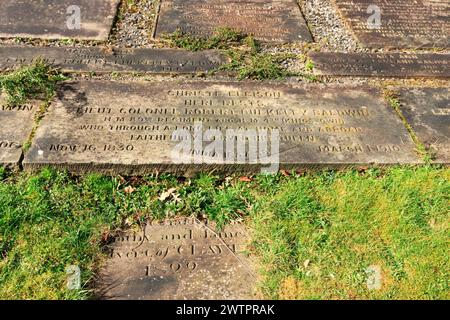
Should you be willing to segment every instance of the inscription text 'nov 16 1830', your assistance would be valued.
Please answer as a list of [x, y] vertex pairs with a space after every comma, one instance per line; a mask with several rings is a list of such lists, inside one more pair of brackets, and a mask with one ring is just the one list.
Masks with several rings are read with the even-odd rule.
[[[217, 170], [223, 172], [258, 172], [267, 164], [251, 157], [250, 145], [262, 150], [266, 141], [266, 154], [282, 168], [287, 170], [302, 167], [341, 167], [376, 164], [418, 163], [419, 159], [412, 141], [400, 118], [384, 100], [380, 89], [367, 86], [329, 85], [288, 85], [276, 83], [238, 82], [206, 82], [184, 80], [176, 82], [118, 82], [96, 81], [67, 82], [62, 85], [34, 137], [32, 144], [24, 159], [24, 168], [33, 169], [49, 166], [59, 167], [80, 173], [88, 171], [112, 172], [130, 175], [164, 171], [180, 173], [205, 170]], [[243, 132], [245, 150], [235, 153], [237, 138], [234, 132]], [[181, 143], [189, 143], [189, 150], [184, 149], [174, 158], [174, 152]], [[206, 137], [208, 132], [214, 132], [214, 139]], [[271, 134], [278, 133], [277, 139], [273, 139]], [[266, 138], [259, 134], [267, 133]]]

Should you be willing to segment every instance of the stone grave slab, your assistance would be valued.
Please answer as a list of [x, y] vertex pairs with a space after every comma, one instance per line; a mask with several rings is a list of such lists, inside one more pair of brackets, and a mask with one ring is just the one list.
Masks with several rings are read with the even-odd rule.
[[416, 77], [443, 78], [450, 78], [450, 54], [436, 54], [430, 53], [423, 54], [401, 53], [346, 53], [324, 52], [314, 52], [309, 55], [315, 65], [315, 69], [320, 75], [343, 76], [384, 77], [399, 77], [403, 78]]
[[164, 34], [169, 34], [179, 30], [183, 32], [203, 37], [207, 37], [213, 34], [218, 27], [229, 27], [254, 36], [258, 40], [281, 43], [288, 42], [311, 42], [312, 39], [297, 2], [293, 0], [247, 0], [243, 1], [215, 0], [161, 0], [159, 16], [155, 29], [155, 37], [159, 38]]
[[38, 109], [38, 103], [34, 102], [28, 103], [18, 106], [7, 106], [1, 96], [0, 99], [0, 165], [13, 166], [18, 164], [22, 157], [22, 146], [28, 139], [32, 131], [34, 124], [34, 116]]
[[[332, 0], [338, 11], [342, 16], [344, 21], [357, 38], [364, 46], [376, 48], [429, 48], [433, 47], [442, 48], [450, 48], [450, 2], [447, 0], [416, 0], [412, 1], [398, 0]], [[381, 19], [377, 19], [378, 12]]]
[[24, 167], [31, 170], [50, 165], [67, 169], [77, 173], [96, 171], [134, 175], [165, 171], [183, 174], [193, 172], [215, 170], [222, 172], [260, 172], [261, 168], [279, 164], [281, 169], [325, 167], [349, 167], [374, 164], [383, 165], [420, 162], [411, 139], [399, 118], [385, 102], [379, 89], [365, 86], [356, 87], [337, 85], [287, 85], [278, 83], [202, 81], [183, 80], [159, 82], [123, 82], [89, 81], [64, 83], [37, 131], [31, 147], [24, 160]]
[[435, 157], [435, 163], [450, 164], [450, 89], [446, 88], [402, 88], [399, 92], [399, 96], [402, 112], [421, 142], [428, 148]]
[[192, 218], [180, 218], [178, 219], [148, 223], [146, 227], [136, 232], [128, 232], [116, 237], [108, 249], [110, 258], [100, 272], [99, 280], [96, 285], [98, 298], [116, 300], [226, 300], [249, 299], [254, 298], [255, 275], [252, 269], [251, 263], [244, 253], [248, 239], [244, 227], [240, 225], [230, 225], [221, 230], [217, 230], [213, 224], [206, 221], [202, 222]]
[[206, 72], [217, 68], [228, 61], [225, 56], [215, 51], [192, 52], [174, 49], [127, 49], [85, 48], [75, 48], [53, 47], [44, 48], [36, 47], [3, 47], [0, 52], [0, 70], [20, 65], [30, 64], [34, 61], [39, 58], [43, 59], [49, 63], [59, 67], [65, 72], [118, 72], [175, 73]]
[[38, 0], [2, 0], [0, 14], [0, 37], [5, 38], [13, 38], [17, 37], [51, 39], [56, 39], [71, 38], [85, 40], [107, 40], [120, 0]]

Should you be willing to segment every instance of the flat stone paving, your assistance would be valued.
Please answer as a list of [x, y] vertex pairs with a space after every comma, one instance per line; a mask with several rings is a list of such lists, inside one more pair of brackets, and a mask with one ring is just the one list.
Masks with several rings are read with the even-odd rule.
[[214, 224], [205, 221], [201, 222], [192, 218], [180, 218], [180, 219], [149, 223], [146, 227], [137, 232], [129, 232], [117, 236], [108, 248], [110, 258], [101, 270], [96, 286], [97, 298], [115, 300], [183, 300], [187, 299], [202, 300], [221, 300], [254, 299], [255, 274], [250, 261], [244, 254], [248, 238], [246, 231], [242, 225], [228, 225], [222, 230], [217, 230]]
[[445, 164], [450, 164], [450, 88], [418, 88], [412, 89], [408, 88], [404, 88], [398, 91], [401, 104], [401, 109], [403, 114], [419, 139], [431, 152], [434, 155], [436, 163]]
[[[0, 38], [14, 38], [18, 37], [29, 38], [56, 39], [72, 38], [86, 40], [107, 40], [120, 0], [38, 0], [2, 0], [0, 14]], [[74, 14], [80, 12], [80, 23], [79, 27], [75, 18]]]
[[38, 109], [38, 104], [34, 102], [25, 104], [18, 106], [7, 106], [2, 97], [0, 97], [0, 165], [13, 166], [18, 165], [21, 160], [23, 152], [22, 151], [23, 144], [28, 140], [34, 126], [34, 117]]
[[19, 65], [28, 65], [40, 58], [60, 68], [65, 72], [119, 72], [130, 73], [134, 72], [157, 73], [184, 73], [212, 71], [228, 61], [225, 56], [215, 51], [192, 52], [174, 49], [111, 49], [90, 47], [86, 48], [48, 47], [49, 48], [33, 47], [17, 47], [3, 47], [0, 51], [0, 70], [15, 67]]
[[[429, 48], [433, 47], [442, 48], [450, 48], [450, 2], [445, 0], [337, 0], [332, 0], [335, 6], [341, 14], [347, 26], [351, 29], [358, 40], [367, 47], [382, 48], [386, 47], [393, 48]], [[377, 26], [376, 13], [374, 5], [380, 9], [380, 24]]]
[[312, 39], [299, 7], [295, 0], [247, 0], [243, 1], [215, 0], [161, 0], [159, 16], [155, 31], [156, 38], [160, 38], [165, 34], [169, 34], [179, 30], [183, 32], [203, 37], [207, 37], [213, 34], [218, 27], [229, 27], [247, 34], [254, 35], [256, 39], [269, 42], [310, 42]]
[[[30, 136], [39, 104], [35, 102], [9, 108], [0, 98], [0, 165], [21, 165], [29, 171], [51, 166], [77, 173], [96, 172], [127, 175], [141, 175], [164, 171], [184, 174], [202, 171], [259, 173], [263, 167], [277, 165], [276, 169], [313, 168], [337, 168], [376, 165], [412, 164], [423, 163], [414, 143], [400, 117], [384, 99], [381, 89], [364, 85], [283, 84], [276, 82], [196, 81], [180, 79], [160, 82], [78, 81], [62, 83], [33, 138], [31, 148], [24, 153], [23, 146]], [[101, 299], [124, 300], [185, 300], [231, 300], [255, 298], [257, 280], [254, 267], [246, 254], [249, 238], [243, 225], [232, 224], [219, 231], [214, 223], [193, 218], [149, 222], [143, 229], [118, 234], [106, 248], [110, 256], [101, 269], [95, 282], [95, 294]], [[218, 27], [233, 27], [267, 42], [308, 42], [313, 41], [296, 0], [161, 0], [160, 10], [154, 33], [157, 38], [177, 30], [208, 37]], [[371, 47], [415, 48], [449, 47], [449, 20], [450, 2], [446, 0], [332, 0], [361, 44]], [[187, 73], [212, 71], [228, 60], [214, 50], [195, 53], [171, 49], [125, 49], [50, 47], [1, 47], [0, 52], [0, 70], [29, 64], [41, 58], [67, 72], [120, 72]], [[0, 38], [26, 37], [49, 39], [71, 38], [107, 41], [119, 0], [3, 0], [0, 12]], [[450, 78], [449, 55], [433, 53], [341, 53], [319, 52], [310, 55], [319, 74], [335, 76]], [[401, 111], [414, 133], [433, 155], [435, 163], [450, 164], [450, 90], [446, 88], [401, 88], [399, 94]], [[81, 29], [73, 30], [67, 27], [68, 8], [71, 4], [81, 8]], [[368, 28], [368, 6], [374, 4], [382, 9], [380, 29]]]
[[402, 53], [348, 53], [326, 52], [312, 52], [310, 57], [314, 63], [315, 71], [322, 75], [345, 76], [380, 77], [399, 77], [403, 78], [412, 77], [445, 78], [450, 78], [450, 54], [444, 54], [426, 53], [422, 54]]
[[[265, 165], [279, 162], [281, 168], [316, 167], [345, 167], [357, 165], [411, 163], [419, 162], [413, 142], [398, 116], [385, 102], [379, 89], [368, 87], [306, 85], [292, 86], [275, 83], [187, 81], [155, 82], [128, 82], [87, 81], [64, 83], [37, 131], [31, 148], [25, 157], [24, 168], [35, 169], [49, 165], [68, 169], [75, 172], [99, 171], [132, 175], [163, 171], [182, 173], [215, 169], [219, 171], [259, 172]], [[245, 154], [236, 155], [235, 146], [239, 130], [245, 130]], [[208, 142], [206, 129], [216, 129], [214, 150]], [[250, 147], [262, 152], [257, 159], [250, 157]], [[277, 129], [279, 133], [279, 154], [275, 142]]]

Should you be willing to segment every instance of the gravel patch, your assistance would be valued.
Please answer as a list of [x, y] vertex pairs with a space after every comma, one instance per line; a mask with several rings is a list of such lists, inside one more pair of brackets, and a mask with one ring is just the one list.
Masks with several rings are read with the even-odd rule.
[[129, 48], [146, 47], [154, 47], [154, 41], [152, 41], [152, 34], [155, 21], [158, 2], [158, 0], [123, 0], [119, 10], [118, 15], [109, 40], [110, 45]]
[[13, 46], [36, 47], [77, 47], [75, 48], [89, 47], [104, 46], [103, 42], [96, 41], [76, 40], [70, 39], [58, 40], [36, 39], [32, 39], [19, 38], [15, 39], [0, 39], [0, 46]]
[[346, 28], [338, 13], [333, 6], [330, 0], [300, 0], [300, 5], [311, 32], [315, 41], [320, 44], [328, 51], [353, 52], [360, 51], [358, 52], [365, 51], [357, 42], [352, 35]]

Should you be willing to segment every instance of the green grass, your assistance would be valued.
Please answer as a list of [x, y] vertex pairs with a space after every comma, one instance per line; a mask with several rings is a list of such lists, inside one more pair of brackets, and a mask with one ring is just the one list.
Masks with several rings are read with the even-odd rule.
[[[171, 34], [165, 35], [163, 37], [171, 46], [191, 51], [196, 51], [214, 49], [228, 49], [232, 46], [239, 46], [251, 40], [251, 37], [247, 37], [247, 36], [230, 28], [217, 28], [212, 37], [198, 37], [178, 30]], [[255, 46], [256, 42], [254, 42]]]
[[237, 76], [239, 80], [248, 79], [260, 80], [271, 79], [283, 79], [289, 76], [295, 75], [286, 70], [281, 64], [284, 61], [292, 57], [291, 55], [283, 54], [272, 54], [257, 52], [248, 54], [248, 51], [237, 51], [229, 50], [228, 53], [231, 61], [229, 63], [219, 67], [219, 70], [226, 71], [237, 72]]
[[7, 74], [3, 75], [0, 74], [0, 89], [6, 96], [6, 103], [10, 105], [19, 105], [24, 103], [31, 99], [37, 99], [48, 100], [53, 96], [56, 89], [56, 83], [65, 79], [65, 77], [60, 74], [59, 71], [48, 64], [41, 59], [39, 59], [31, 65], [22, 67]]
[[[281, 184], [274, 184], [277, 188], [272, 197], [266, 197], [255, 209], [251, 220], [255, 253], [261, 257], [261, 271], [265, 280], [261, 286], [265, 296], [274, 299], [449, 299], [449, 219], [450, 173], [448, 169], [439, 170], [429, 167], [414, 169], [393, 168], [382, 174], [377, 170], [371, 170], [362, 175], [357, 172], [332, 173], [327, 172], [311, 176], [293, 178]], [[382, 290], [368, 291], [366, 283], [366, 269], [371, 265], [379, 265], [382, 269]]]
[[213, 36], [203, 38], [179, 31], [164, 36], [165, 41], [172, 47], [180, 48], [192, 51], [208, 50], [213, 49], [222, 50], [228, 57], [230, 62], [219, 67], [217, 71], [221, 71], [236, 72], [237, 76], [240, 80], [247, 79], [259, 80], [276, 79], [282, 79], [291, 76], [303, 76], [300, 74], [294, 74], [281, 65], [282, 62], [296, 57], [295, 55], [282, 53], [271, 53], [263, 52], [260, 43], [251, 36], [239, 32], [227, 27], [217, 28]]
[[[89, 284], [99, 264], [105, 257], [102, 246], [115, 230], [139, 225], [149, 218], [160, 218], [181, 215], [207, 216], [222, 225], [236, 219], [243, 219], [248, 226], [253, 239], [249, 251], [257, 258], [259, 271], [262, 275], [261, 292], [268, 298], [322, 299], [327, 298], [447, 299], [449, 290], [448, 232], [450, 181], [450, 170], [428, 166], [417, 168], [392, 168], [382, 172], [378, 170], [310, 173], [303, 175], [256, 176], [251, 182], [242, 182], [237, 178], [224, 178], [204, 174], [192, 179], [183, 179], [169, 175], [128, 179], [95, 175], [73, 177], [65, 173], [48, 169], [36, 174], [12, 173], [0, 168], [0, 299], [83, 299], [91, 297]], [[367, 291], [365, 284], [365, 269], [372, 264], [381, 265], [383, 272], [383, 288], [379, 291]], [[69, 265], [79, 265], [82, 271], [83, 291], [69, 291], [65, 289], [65, 268]]]

